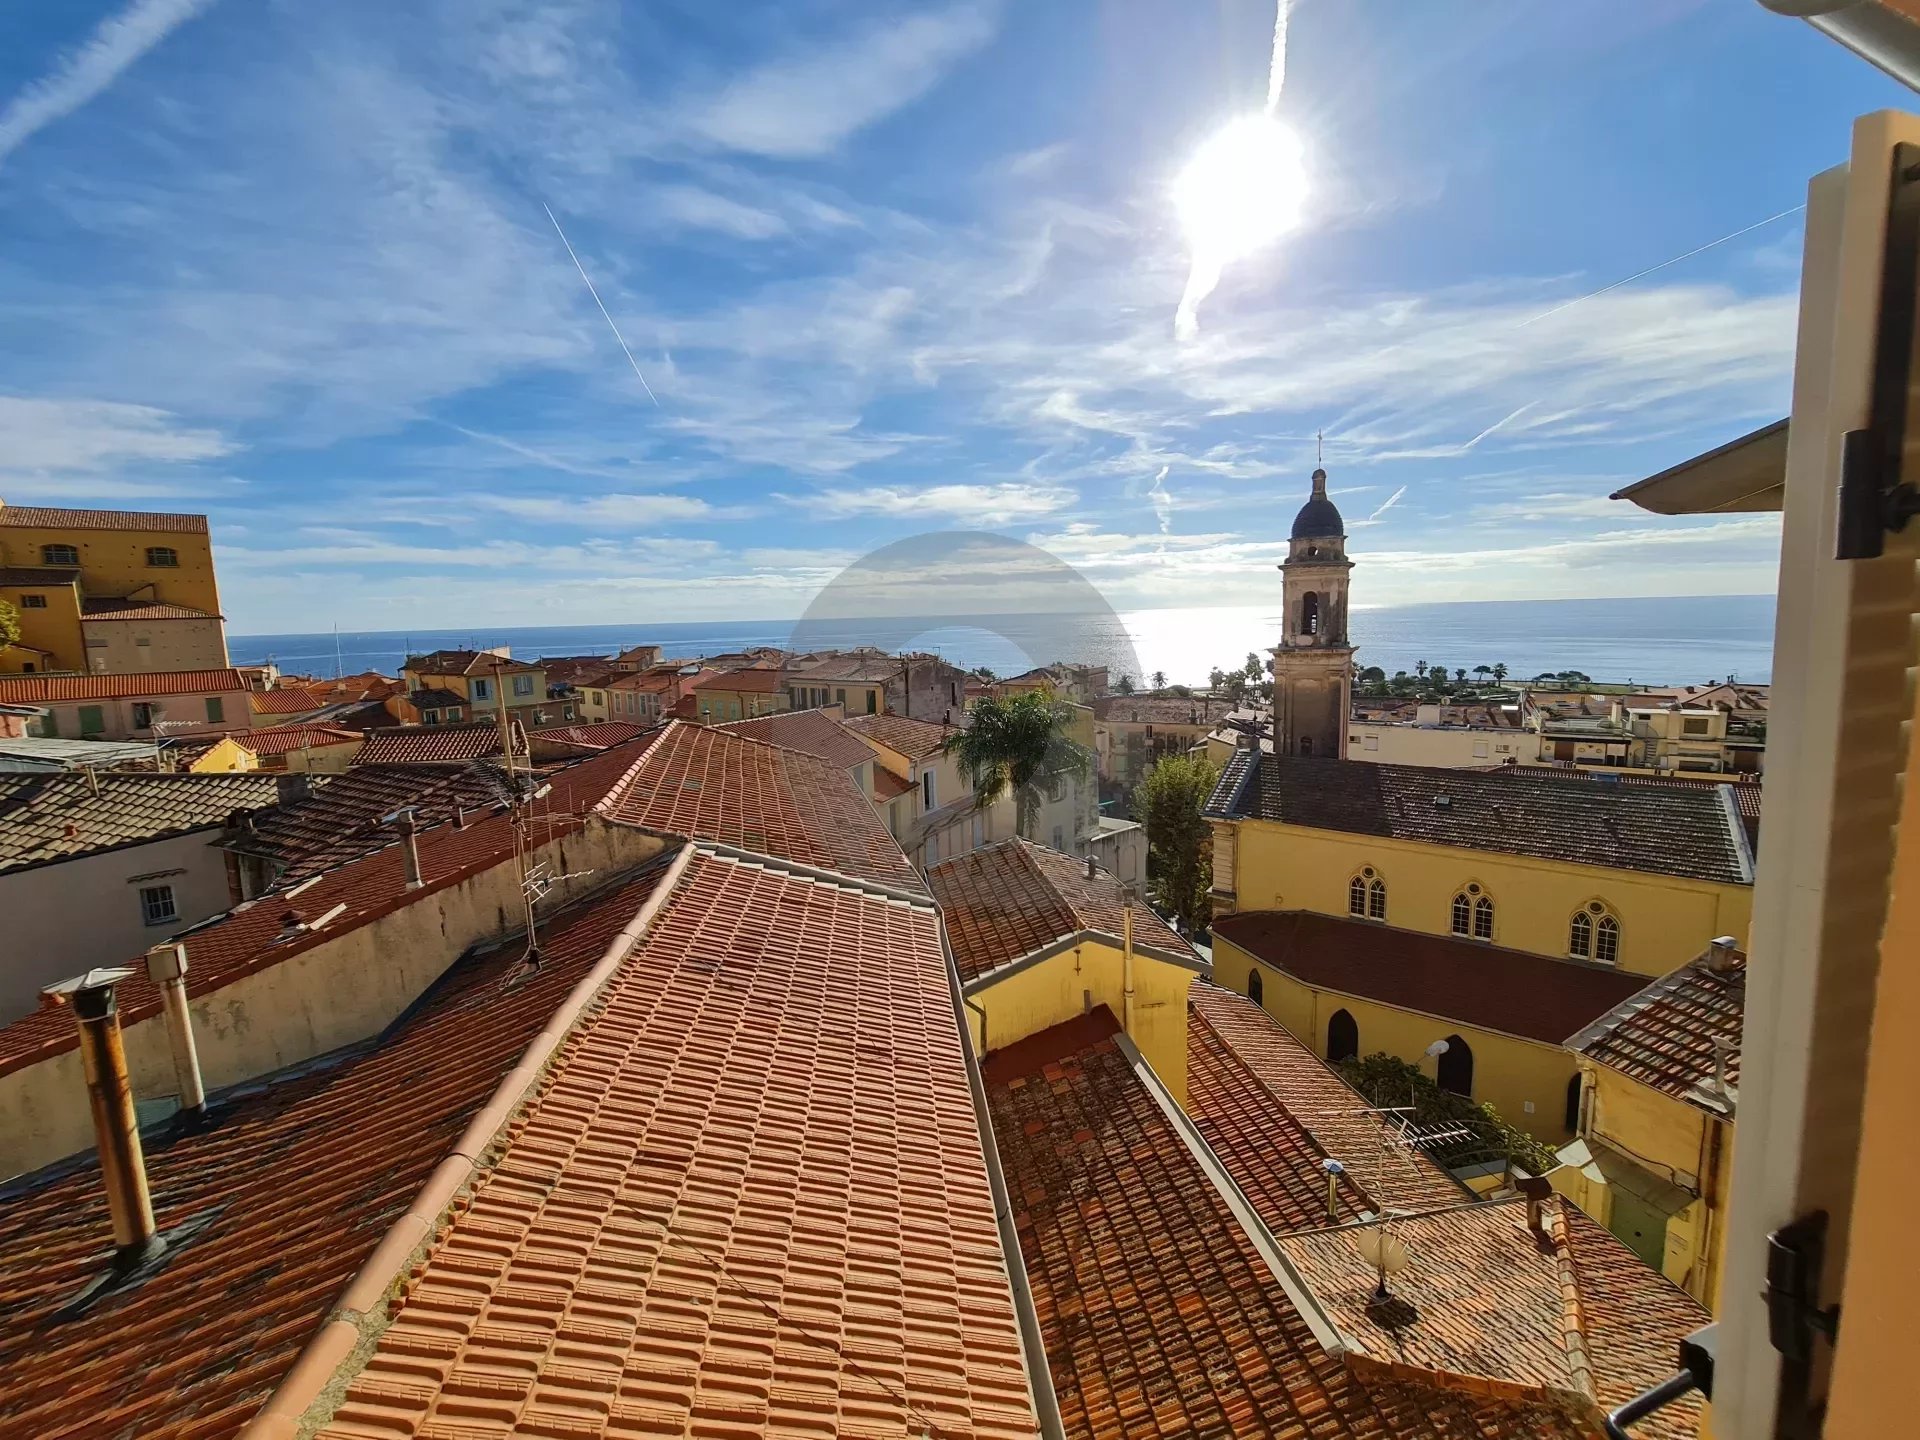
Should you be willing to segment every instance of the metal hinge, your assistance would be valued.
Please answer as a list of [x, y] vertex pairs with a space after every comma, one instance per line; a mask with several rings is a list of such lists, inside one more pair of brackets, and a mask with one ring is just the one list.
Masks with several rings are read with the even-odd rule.
[[1769, 1234], [1763, 1298], [1768, 1310], [1769, 1340], [1782, 1358], [1777, 1433], [1784, 1440], [1810, 1440], [1820, 1434], [1824, 1407], [1811, 1394], [1815, 1336], [1824, 1336], [1830, 1345], [1836, 1337], [1841, 1309], [1837, 1304], [1822, 1308], [1818, 1305], [1828, 1219], [1826, 1211], [1814, 1211]]

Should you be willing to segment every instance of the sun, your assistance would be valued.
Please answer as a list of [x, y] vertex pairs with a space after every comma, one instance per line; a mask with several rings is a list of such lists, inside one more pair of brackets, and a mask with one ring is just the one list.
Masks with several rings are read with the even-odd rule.
[[1195, 259], [1211, 268], [1227, 265], [1250, 254], [1298, 226], [1308, 188], [1302, 145], [1295, 133], [1268, 113], [1243, 115], [1227, 123], [1198, 149], [1174, 184], [1173, 201]]

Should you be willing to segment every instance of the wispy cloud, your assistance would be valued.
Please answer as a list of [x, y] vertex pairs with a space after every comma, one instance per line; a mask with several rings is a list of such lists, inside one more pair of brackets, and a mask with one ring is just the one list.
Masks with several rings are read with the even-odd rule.
[[1368, 524], [1378, 523], [1385, 513], [1396, 506], [1407, 493], [1408, 486], [1402, 485], [1391, 494], [1384, 502], [1368, 515], [1364, 521], [1357, 523]]
[[892, 486], [824, 490], [804, 495], [781, 495], [776, 498], [826, 517], [884, 516], [902, 518], [940, 517], [980, 524], [1002, 524], [1056, 512], [1073, 504], [1077, 497], [1070, 489], [1012, 483], [974, 484], [947, 483], [920, 488]]
[[1174, 497], [1165, 487], [1164, 483], [1171, 467], [1164, 464], [1155, 476], [1148, 492], [1163, 537], [1171, 532], [1174, 509]]
[[0, 111], [0, 163], [41, 129], [77, 111], [108, 88], [127, 69], [181, 25], [209, 7], [214, 0], [136, 0], [125, 9], [101, 21], [84, 42], [61, 58], [55, 68], [17, 93]]
[[711, 99], [691, 105], [684, 121], [690, 132], [723, 148], [773, 157], [800, 158], [827, 154], [859, 130], [921, 97], [957, 62], [986, 44], [996, 29], [995, 7], [983, 3], [967, 3], [901, 18], [887, 15], [834, 43], [769, 62], [736, 79]]

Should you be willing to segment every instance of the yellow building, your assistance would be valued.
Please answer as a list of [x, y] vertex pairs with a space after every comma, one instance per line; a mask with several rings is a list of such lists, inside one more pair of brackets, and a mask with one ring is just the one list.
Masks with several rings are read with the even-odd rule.
[[366, 738], [363, 732], [321, 724], [301, 723], [241, 732], [224, 737], [185, 767], [195, 773], [251, 772], [256, 771], [330, 774], [344, 774], [359, 753]]
[[680, 704], [683, 711], [691, 709], [691, 716], [703, 723], [720, 723], [769, 715], [788, 709], [787, 693], [779, 671], [769, 668], [748, 668], [731, 671], [705, 671], [687, 681]]
[[1577, 1133], [1578, 1066], [1564, 1046], [1565, 1038], [1641, 988], [1640, 978], [1590, 963], [1549, 959], [1465, 939], [1407, 931], [1370, 921], [1295, 911], [1259, 911], [1216, 918], [1214, 929], [1214, 980], [1254, 1000], [1318, 1055], [1332, 1062], [1381, 1052], [1421, 1065], [1442, 1087], [1492, 1105], [1505, 1120], [1548, 1144], [1559, 1144]]
[[21, 642], [0, 650], [0, 673], [73, 672], [116, 674], [225, 668], [228, 660], [207, 522], [205, 516], [5, 505], [0, 501], [0, 598], [20, 612]]
[[1746, 958], [1728, 942], [1716, 942], [1696, 959], [1631, 996], [1567, 1040], [1584, 1079], [1578, 1139], [1561, 1151], [1562, 1167], [1548, 1175], [1551, 1182], [1646, 1260], [1711, 1309], [1717, 1308], [1721, 1247], [1731, 1166], [1746, 988]]
[[397, 708], [408, 723], [447, 724], [497, 719], [503, 702], [511, 718], [530, 730], [545, 725], [569, 723], [579, 718], [571, 698], [550, 697], [546, 673], [542, 665], [512, 660], [503, 647], [495, 650], [445, 650], [408, 658], [401, 670], [406, 691]]

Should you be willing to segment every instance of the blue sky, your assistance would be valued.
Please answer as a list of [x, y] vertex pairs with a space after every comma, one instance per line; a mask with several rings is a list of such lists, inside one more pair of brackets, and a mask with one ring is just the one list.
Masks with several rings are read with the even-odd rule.
[[[1300, 0], [1279, 112], [1304, 139], [1312, 191], [1298, 232], [1227, 273], [1190, 341], [1173, 334], [1188, 259], [1167, 192], [1184, 159], [1222, 120], [1263, 103], [1273, 11], [1266, 0], [883, 4], [204, 0], [69, 3], [0, 9], [0, 493], [10, 501], [207, 510], [214, 522], [226, 612], [234, 631], [788, 616], [862, 552], [922, 530], [991, 529], [1034, 542], [1084, 570], [1117, 607], [1264, 604], [1323, 429], [1328, 470], [1352, 529], [1357, 602], [1752, 592], [1771, 588], [1777, 534], [1769, 517], [1659, 521], [1604, 498], [1611, 489], [1785, 413], [1801, 233], [1797, 214], [1563, 311], [1556, 306], [1802, 202], [1807, 176], [1844, 158], [1852, 116], [1912, 98], [1841, 48], [1747, 0]], [[542, 208], [558, 216], [658, 398], [645, 396]]]

